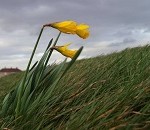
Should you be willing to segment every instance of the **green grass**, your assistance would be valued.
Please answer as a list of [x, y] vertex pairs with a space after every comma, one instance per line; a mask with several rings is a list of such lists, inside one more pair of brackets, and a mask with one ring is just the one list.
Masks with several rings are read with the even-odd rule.
[[[117, 53], [113, 53], [109, 55], [103, 56], [99, 56], [92, 58], [80, 60], [76, 61], [75, 63], [62, 79], [59, 82], [56, 87], [51, 94], [51, 102], [45, 106], [39, 105], [39, 109], [34, 112], [32, 117], [28, 118], [24, 118], [18, 125], [14, 126], [10, 124], [8, 127], [14, 129], [38, 129], [47, 130], [56, 129], [61, 130], [65, 129], [70, 130], [82, 130], [95, 129], [104, 130], [111, 129], [109, 130], [126, 129], [136, 129], [138, 128], [142, 130], [150, 128], [150, 46], [146, 46], [142, 47], [138, 47], [130, 49], [125, 49], [124, 51]], [[16, 75], [11, 75], [0, 79], [0, 99], [2, 99], [7, 92], [9, 92], [13, 85], [17, 82], [21, 75], [20, 73]]]
[[0, 78], [0, 106], [1, 108], [1, 104], [4, 97], [13, 87], [13, 86], [17, 85], [16, 84], [21, 78], [23, 74], [23, 72], [19, 73], [11, 74], [10, 75]]

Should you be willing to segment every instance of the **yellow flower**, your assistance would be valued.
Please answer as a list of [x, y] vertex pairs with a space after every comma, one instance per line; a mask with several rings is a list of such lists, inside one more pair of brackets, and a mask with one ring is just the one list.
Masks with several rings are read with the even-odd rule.
[[55, 46], [50, 49], [54, 49], [61, 53], [63, 55], [67, 57], [73, 58], [77, 51], [78, 50], [72, 50], [68, 49], [68, 47], [71, 43], [67, 44], [66, 44], [62, 46]]
[[80, 37], [84, 39], [86, 39], [89, 35], [89, 26], [85, 24], [78, 24], [74, 21], [68, 20], [70, 21], [54, 22], [56, 23], [45, 24], [44, 27], [47, 26], [49, 26], [59, 30], [61, 32], [69, 34], [76, 34]]
[[46, 26], [50, 26], [54, 28], [55, 28], [64, 33], [71, 34], [75, 34], [76, 33], [76, 29], [77, 23], [73, 21], [65, 21], [61, 22], [57, 22], [49, 24]]
[[88, 28], [89, 30], [89, 26], [85, 24], [79, 24], [81, 25], [77, 25], [77, 27], [76, 34], [80, 37], [84, 39], [85, 39], [89, 36], [89, 32]]

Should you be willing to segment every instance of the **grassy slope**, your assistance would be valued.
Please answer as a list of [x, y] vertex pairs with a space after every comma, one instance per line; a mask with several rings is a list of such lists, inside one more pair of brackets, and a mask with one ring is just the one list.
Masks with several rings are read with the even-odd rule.
[[22, 77], [22, 73], [15, 73], [17, 74], [12, 74], [5, 77], [0, 78], [0, 107], [2, 102], [2, 101], [4, 97], [4, 95], [5, 95], [10, 91], [13, 86], [14, 85], [18, 82], [16, 81], [20, 81], [18, 80]]
[[[150, 73], [150, 49], [149, 45], [144, 47], [139, 47], [131, 49], [127, 49], [119, 53], [115, 53], [105, 56], [100, 56], [93, 58], [81, 60], [77, 61], [67, 74], [61, 81], [58, 88], [53, 95], [60, 97], [56, 102], [58, 104], [50, 108], [48, 115], [45, 120], [45, 124], [51, 124], [48, 126], [44, 128], [46, 129], [54, 128], [63, 129], [67, 128], [75, 130], [80, 129], [93, 129], [91, 128], [100, 129], [106, 129], [110, 128], [115, 129], [124, 127], [132, 129], [134, 127], [138, 128], [147, 129], [150, 125]], [[0, 79], [0, 94], [2, 98], [5, 94], [10, 89], [12, 84], [21, 76], [19, 75], [14, 75], [3, 78]]]

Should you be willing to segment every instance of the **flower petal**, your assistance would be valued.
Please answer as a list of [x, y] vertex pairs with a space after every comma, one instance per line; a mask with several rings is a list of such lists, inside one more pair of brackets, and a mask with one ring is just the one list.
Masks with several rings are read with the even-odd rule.
[[85, 24], [80, 24], [77, 26], [77, 30], [82, 30], [90, 28], [89, 27], [89, 25]]
[[89, 35], [89, 29], [88, 31], [89, 27], [89, 26], [85, 24], [81, 24], [77, 26], [76, 34], [80, 37], [84, 39], [86, 39]]
[[51, 27], [55, 28], [64, 33], [71, 34], [75, 34], [77, 23], [73, 21], [65, 21], [61, 22], [58, 22], [50, 24]]
[[78, 36], [84, 39], [88, 38], [89, 34], [89, 30], [77, 30], [76, 33]]
[[73, 58], [77, 51], [78, 50], [72, 50], [68, 49], [68, 47], [71, 43], [67, 44], [66, 44], [62, 46], [56, 46], [51, 49], [53, 49], [57, 50], [59, 52], [63, 55], [67, 57]]

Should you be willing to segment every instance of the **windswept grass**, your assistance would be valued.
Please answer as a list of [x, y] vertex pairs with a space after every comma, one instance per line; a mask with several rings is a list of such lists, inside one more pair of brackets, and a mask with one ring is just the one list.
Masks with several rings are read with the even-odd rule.
[[13, 86], [17, 85], [16, 84], [21, 78], [23, 74], [23, 72], [19, 73], [11, 74], [10, 75], [3, 77], [0, 78], [0, 110], [1, 108], [1, 104], [4, 97], [4, 95], [6, 95], [13, 87]]
[[[144, 130], [150, 128], [150, 46], [146, 46], [144, 47], [138, 47], [130, 49], [125, 49], [124, 51], [104, 56], [98, 56], [98, 57], [81, 60], [76, 61], [74, 65], [71, 68], [59, 82], [54, 89], [50, 99], [45, 106], [39, 104], [38, 110], [33, 113], [32, 117], [28, 118], [28, 113], [19, 123], [14, 125], [15, 121], [7, 125], [8, 128], [23, 130], [31, 130], [29, 129], [37, 130], [41, 129], [46, 130], [56, 129], [61, 130], [65, 129], [70, 130], [89, 130], [89, 129], [93, 130], [101, 129], [99, 130], [111, 129], [109, 130], [131, 129], [139, 129]], [[12, 83], [11, 78], [9, 82], [6, 86], [6, 90], [3, 89], [2, 98], [6, 92], [10, 87], [9, 83]], [[3, 82], [5, 83], [9, 77], [0, 79], [0, 83]]]

